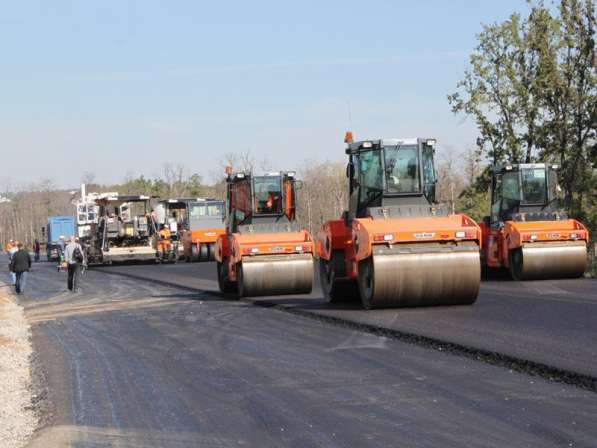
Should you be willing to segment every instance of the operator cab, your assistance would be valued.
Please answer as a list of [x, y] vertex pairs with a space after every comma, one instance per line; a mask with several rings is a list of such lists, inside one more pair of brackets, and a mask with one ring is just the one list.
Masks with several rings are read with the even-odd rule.
[[249, 173], [241, 173], [229, 174], [228, 181], [228, 205], [227, 216], [230, 233], [240, 232], [245, 233], [295, 230], [296, 225], [295, 212], [295, 205], [296, 201], [295, 192], [296, 184], [294, 172], [276, 172], [254, 177]]
[[215, 199], [198, 198], [188, 201], [188, 220], [184, 220], [184, 226], [189, 230], [199, 230], [207, 228], [223, 228], [222, 224], [225, 214], [224, 205], [224, 201]]
[[347, 168], [350, 195], [349, 206], [349, 217], [354, 218], [383, 216], [392, 218], [436, 215], [441, 213], [440, 209], [434, 206], [436, 181], [434, 166], [435, 139], [418, 138], [408, 139], [386, 139], [352, 142], [352, 135], [347, 135], [346, 141], [348, 145], [345, 153], [350, 156]]
[[505, 221], [547, 221], [567, 219], [565, 213], [558, 209], [558, 195], [559, 187], [557, 181], [557, 165], [547, 165], [543, 163], [532, 164], [498, 165], [494, 167], [492, 181], [492, 199], [490, 225], [495, 228], [501, 227]]

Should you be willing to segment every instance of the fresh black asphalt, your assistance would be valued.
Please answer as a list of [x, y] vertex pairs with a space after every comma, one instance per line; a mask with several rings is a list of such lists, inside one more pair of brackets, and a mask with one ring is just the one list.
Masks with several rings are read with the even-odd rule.
[[[213, 294], [195, 292], [92, 270], [85, 275], [81, 292], [72, 295], [65, 290], [65, 275], [46, 263], [34, 265], [28, 292], [21, 299], [32, 327], [36, 364], [47, 384], [47, 426], [38, 433], [32, 447], [148, 447], [227, 447], [232, 446], [279, 447], [397, 447], [597, 446], [597, 397], [595, 393], [460, 357], [273, 309], [254, 306], [249, 302], [224, 300]], [[208, 268], [202, 265], [140, 267], [178, 273]]]

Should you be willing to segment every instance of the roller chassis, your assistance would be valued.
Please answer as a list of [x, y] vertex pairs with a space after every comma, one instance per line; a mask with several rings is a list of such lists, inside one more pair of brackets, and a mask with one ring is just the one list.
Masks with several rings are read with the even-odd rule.
[[[233, 173], [229, 170], [227, 180], [227, 194], [226, 233], [218, 237], [215, 249], [219, 287], [222, 292], [230, 294], [237, 298], [248, 296], [262, 296], [292, 294], [306, 294], [311, 292], [314, 276], [314, 246], [309, 232], [300, 228], [295, 220], [295, 184], [294, 173], [282, 172], [253, 177], [250, 173]], [[265, 185], [268, 189], [263, 196], [258, 194]]]
[[359, 299], [365, 309], [395, 307], [472, 304], [476, 301], [480, 284], [480, 255], [481, 229], [471, 218], [465, 215], [449, 213], [435, 202], [434, 139], [388, 139], [353, 141], [351, 132], [346, 135], [348, 162], [347, 169], [349, 204], [341, 219], [325, 222], [316, 236], [316, 249], [319, 260], [320, 281], [326, 299], [330, 302]]
[[[557, 206], [557, 166], [540, 163], [534, 164], [500, 165], [493, 166], [492, 189], [492, 206], [491, 215], [486, 217], [480, 224], [483, 234], [482, 266], [486, 271], [506, 269], [514, 280], [531, 280], [565, 278], [573, 278], [582, 276], [587, 267], [587, 245], [589, 238], [588, 230], [582, 223], [574, 219], [570, 219]], [[503, 185], [507, 180], [509, 182], [507, 191]]]
[[[225, 293], [234, 293], [236, 297], [291, 294], [306, 294], [311, 292], [313, 281], [313, 244], [307, 231], [261, 234], [257, 237], [240, 233], [220, 236], [216, 244], [215, 257], [217, 264], [219, 286], [221, 291]], [[295, 250], [300, 246], [301, 251]], [[254, 253], [257, 248], [258, 254]]]
[[[586, 269], [588, 232], [585, 226], [577, 220], [571, 219], [566, 220], [521, 222], [507, 221], [499, 228], [492, 228], [485, 222], [481, 223], [482, 231], [484, 236], [483, 241], [482, 262], [483, 268], [491, 270], [506, 269], [514, 280], [522, 280], [568, 278], [581, 277]], [[536, 238], [530, 239], [531, 235]]]
[[[393, 307], [404, 307], [438, 305], [473, 304], [477, 297], [479, 288], [479, 252], [481, 233], [479, 226], [470, 218], [464, 215], [450, 215], [445, 217], [421, 217], [414, 223], [406, 219], [386, 219], [376, 222], [371, 218], [357, 218], [351, 221], [339, 220], [325, 222], [316, 236], [316, 242], [322, 290], [328, 302], [336, 302], [360, 300], [365, 309]], [[375, 235], [392, 235], [392, 241], [374, 241]], [[462, 238], [455, 238], [456, 232], [464, 232], [466, 236]], [[460, 276], [454, 275], [454, 269], [460, 270]], [[384, 278], [375, 280], [376, 273]]]

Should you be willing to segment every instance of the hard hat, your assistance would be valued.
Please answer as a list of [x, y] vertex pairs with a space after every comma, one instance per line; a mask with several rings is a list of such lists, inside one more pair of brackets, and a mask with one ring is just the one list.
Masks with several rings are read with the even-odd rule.
[[66, 238], [63, 236], [65, 235], [60, 235], [59, 239], [61, 239], [61, 240]]

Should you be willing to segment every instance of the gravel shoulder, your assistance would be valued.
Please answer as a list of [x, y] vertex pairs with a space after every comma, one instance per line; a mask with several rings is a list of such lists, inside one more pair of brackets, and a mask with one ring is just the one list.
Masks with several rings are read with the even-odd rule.
[[38, 424], [38, 419], [34, 405], [35, 400], [31, 365], [32, 351], [30, 326], [27, 321], [22, 307], [16, 301], [9, 289], [9, 285], [0, 281], [0, 406], [0, 446], [7, 448], [23, 447], [31, 437]]

